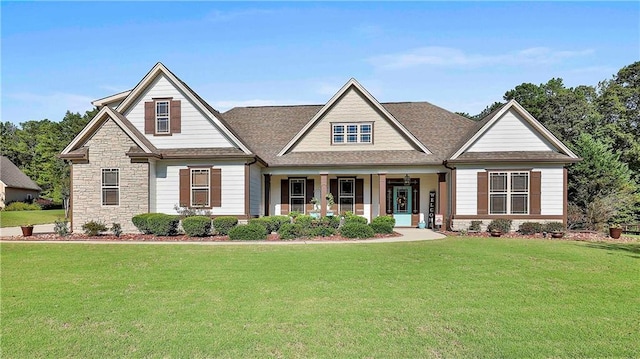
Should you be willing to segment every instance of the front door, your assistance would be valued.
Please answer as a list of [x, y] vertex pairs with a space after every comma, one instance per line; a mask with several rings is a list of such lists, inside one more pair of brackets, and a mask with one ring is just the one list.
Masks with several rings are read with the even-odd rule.
[[396, 226], [406, 227], [411, 226], [411, 209], [412, 197], [411, 186], [395, 186], [393, 189], [393, 214], [396, 221]]

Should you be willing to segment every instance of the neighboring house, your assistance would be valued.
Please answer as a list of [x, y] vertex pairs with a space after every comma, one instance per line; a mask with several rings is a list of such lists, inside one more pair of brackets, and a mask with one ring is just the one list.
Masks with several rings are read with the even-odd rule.
[[[136, 231], [130, 217], [145, 212], [176, 213], [175, 206], [209, 209], [213, 216], [234, 215], [242, 219], [267, 215], [287, 214], [291, 211], [311, 213], [313, 196], [322, 200], [321, 214], [351, 211], [370, 220], [379, 215], [394, 215], [397, 226], [416, 226], [422, 212], [428, 219], [442, 213], [446, 227], [465, 230], [472, 220], [482, 220], [485, 227], [493, 218], [512, 218], [515, 228], [523, 221], [567, 221], [567, 179], [565, 166], [580, 159], [516, 102], [512, 100], [477, 123], [426, 102], [379, 103], [357, 80], [350, 79], [325, 105], [238, 107], [221, 114], [159, 62], [132, 90], [93, 101], [101, 110], [75, 139], [65, 148], [60, 157], [72, 162], [72, 221], [74, 231], [89, 220], [121, 223], [126, 231]], [[326, 193], [332, 193], [336, 203], [329, 209], [326, 205]]]
[[16, 166], [5, 156], [0, 156], [0, 208], [4, 208], [8, 204], [15, 201], [28, 202], [37, 199], [42, 189]]

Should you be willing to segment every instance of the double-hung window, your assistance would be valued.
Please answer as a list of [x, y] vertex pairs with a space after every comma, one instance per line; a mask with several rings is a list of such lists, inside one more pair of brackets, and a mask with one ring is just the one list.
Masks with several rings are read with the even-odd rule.
[[295, 178], [289, 180], [290, 202], [290, 211], [296, 211], [301, 213], [305, 213], [306, 186], [306, 179], [302, 178]]
[[369, 122], [364, 123], [332, 123], [332, 144], [372, 144], [372, 131], [373, 125]]
[[489, 214], [528, 214], [529, 210], [529, 172], [489, 172]]
[[191, 171], [191, 189], [190, 193], [191, 197], [191, 207], [210, 207], [210, 169], [200, 169], [192, 168]]
[[355, 180], [352, 178], [339, 178], [338, 181], [338, 201], [339, 207], [338, 209], [340, 213], [348, 212], [355, 212], [355, 206], [354, 208], [355, 200]]
[[103, 206], [115, 206], [119, 205], [119, 191], [120, 187], [119, 182], [119, 169], [115, 168], [103, 168], [101, 175], [101, 201]]
[[170, 100], [161, 100], [155, 102], [155, 113], [156, 133], [161, 134], [166, 134], [170, 133], [170, 117], [169, 113], [170, 105]]

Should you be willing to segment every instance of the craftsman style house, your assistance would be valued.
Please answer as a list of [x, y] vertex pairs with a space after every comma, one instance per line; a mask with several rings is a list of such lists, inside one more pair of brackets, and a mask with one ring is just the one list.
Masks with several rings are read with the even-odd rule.
[[[213, 216], [234, 215], [242, 219], [261, 216], [313, 211], [312, 197], [320, 199], [320, 215], [351, 211], [370, 220], [376, 216], [393, 215], [398, 226], [417, 226], [421, 213], [429, 221], [441, 214], [447, 227], [466, 230], [472, 220], [482, 220], [485, 227], [493, 218], [511, 218], [515, 228], [523, 221], [567, 221], [567, 165], [579, 159], [574, 154], [515, 101], [511, 101], [479, 122], [472, 121], [426, 102], [379, 103], [357, 80], [350, 79], [325, 105], [238, 107], [220, 114], [162, 64], [158, 62], [132, 90], [93, 101], [100, 111], [59, 156], [72, 162], [72, 228], [77, 231], [82, 224], [92, 220], [121, 223], [125, 231], [137, 231], [130, 220], [133, 215], [149, 212], [176, 214], [176, 207], [193, 207], [209, 209]], [[336, 204], [327, 207], [327, 196], [331, 192]]]

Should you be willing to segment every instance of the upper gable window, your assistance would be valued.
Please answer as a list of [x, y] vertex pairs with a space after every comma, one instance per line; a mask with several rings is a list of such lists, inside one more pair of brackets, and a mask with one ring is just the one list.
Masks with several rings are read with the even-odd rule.
[[170, 102], [168, 101], [157, 101], [155, 104], [155, 113], [156, 133], [161, 134], [166, 134], [170, 133], [170, 114], [169, 110], [170, 106]]
[[373, 124], [370, 122], [365, 122], [361, 123], [332, 123], [332, 144], [372, 144], [373, 128]]

